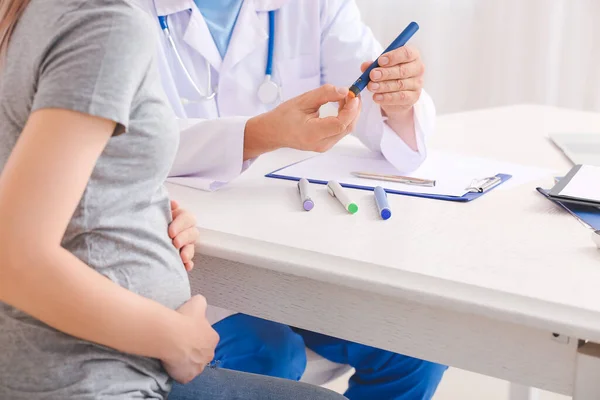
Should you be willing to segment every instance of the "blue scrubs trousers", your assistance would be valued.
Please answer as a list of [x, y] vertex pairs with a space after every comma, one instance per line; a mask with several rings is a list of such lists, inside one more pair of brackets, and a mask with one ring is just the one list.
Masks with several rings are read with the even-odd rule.
[[235, 314], [213, 325], [221, 339], [215, 353], [215, 359], [218, 367], [296, 380], [300, 379], [306, 367], [306, 357], [305, 346], [321, 356], [331, 361], [352, 366], [357, 372], [350, 378], [349, 389], [344, 395], [350, 400], [428, 400], [432, 398], [447, 367], [433, 363], [304, 330], [292, 328], [288, 326], [242, 314]]

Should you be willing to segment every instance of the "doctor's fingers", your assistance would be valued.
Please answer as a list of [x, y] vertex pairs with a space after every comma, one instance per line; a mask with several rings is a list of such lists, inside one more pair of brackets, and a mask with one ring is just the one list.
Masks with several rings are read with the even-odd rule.
[[304, 150], [315, 151], [320, 152], [325, 151], [322, 147], [324, 141], [327, 139], [346, 134], [347, 129], [351, 122], [345, 123], [341, 121], [336, 117], [330, 116], [332, 117], [316, 118], [309, 122], [309, 126], [304, 145]]
[[338, 114], [336, 118], [340, 120], [347, 127], [360, 113], [361, 107], [361, 102], [360, 97], [355, 97], [350, 99], [347, 98], [344, 105], [339, 109]]
[[[354, 114], [354, 118], [346, 128], [345, 132], [343, 133], [347, 134], [353, 132], [360, 116], [362, 108], [362, 100], [360, 97], [356, 97], [358, 98], [352, 100], [357, 100], [358, 102], [357, 112], [355, 113]], [[342, 107], [338, 112], [338, 118], [340, 113], [343, 109]]]
[[338, 120], [336, 122], [336, 117], [328, 117], [319, 120], [319, 132], [322, 137], [313, 137], [314, 141], [310, 149], [311, 151], [324, 152], [328, 150], [344, 137], [351, 133], [354, 129], [358, 120], [358, 114], [355, 119], [348, 124], [344, 124]]
[[305, 93], [299, 97], [300, 107], [305, 110], [315, 110], [321, 107], [321, 106], [330, 102], [336, 102], [342, 100], [347, 96], [348, 88], [338, 87], [330, 84], [326, 84], [318, 88]]
[[420, 52], [415, 48], [409, 45], [406, 45], [399, 48], [390, 51], [383, 54], [378, 58], [378, 62], [380, 66], [390, 66], [408, 63], [416, 60], [420, 59]]
[[325, 118], [317, 118], [311, 121], [311, 126], [307, 138], [304, 150], [319, 152], [323, 152], [328, 150], [334, 144], [349, 133], [349, 128], [352, 122], [344, 123], [336, 117], [327, 117]]
[[345, 133], [350, 133], [354, 131], [357, 123], [359, 119], [360, 115], [360, 109], [359, 112], [356, 116], [354, 120], [352, 122], [347, 128], [347, 132]]
[[399, 91], [401, 92], [387, 93], [379, 93], [374, 95], [373, 98], [374, 102], [380, 105], [384, 106], [388, 105], [403, 106], [409, 108], [413, 106], [420, 98], [421, 91]]
[[327, 137], [336, 136], [342, 134], [346, 134], [351, 131], [350, 128], [353, 127], [353, 123], [357, 120], [361, 110], [361, 101], [359, 97], [348, 99], [346, 99], [345, 103], [339, 108], [337, 116], [333, 117], [320, 118], [321, 127], [324, 131], [324, 136]]
[[372, 82], [378, 82], [390, 80], [404, 79], [422, 76], [425, 71], [425, 66], [419, 59], [405, 64], [396, 65], [388, 67], [379, 67], [372, 70], [369, 75]]
[[397, 79], [385, 81], [377, 82], [370, 82], [368, 85], [368, 90], [374, 93], [387, 93], [403, 91], [416, 91], [422, 89], [423, 85], [423, 77], [423, 76], [405, 79]]
[[368, 67], [374, 62], [372, 61], [367, 61], [362, 63], [360, 68], [361, 70], [361, 72], [365, 72]]
[[351, 128], [346, 130], [342, 134], [334, 136], [324, 139], [318, 144], [318, 148], [319, 149], [315, 150], [322, 153], [327, 151], [330, 149], [342, 139], [346, 136], [351, 132]]
[[305, 150], [320, 151], [321, 142], [325, 139], [341, 135], [348, 134], [348, 129], [360, 113], [360, 102], [359, 98], [353, 98], [346, 102], [339, 112], [337, 116], [331, 116], [323, 118], [313, 118], [308, 121], [307, 129], [307, 133], [304, 137], [304, 144]]

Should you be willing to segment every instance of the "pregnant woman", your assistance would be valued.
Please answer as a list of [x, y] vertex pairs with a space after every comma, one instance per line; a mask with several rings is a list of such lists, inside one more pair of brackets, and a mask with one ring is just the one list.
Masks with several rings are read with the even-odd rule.
[[342, 399], [339, 395], [308, 385], [205, 367], [212, 359], [218, 336], [205, 318], [206, 301], [200, 296], [190, 298], [190, 289], [185, 267], [167, 231], [171, 216], [169, 200], [163, 184], [178, 146], [178, 131], [174, 118], [164, 98], [154, 59], [156, 32], [148, 16], [127, 0], [2, 0], [0, 8], [0, 398], [15, 400], [68, 399], [168, 399], [172, 378], [184, 384], [200, 374], [199, 399]]

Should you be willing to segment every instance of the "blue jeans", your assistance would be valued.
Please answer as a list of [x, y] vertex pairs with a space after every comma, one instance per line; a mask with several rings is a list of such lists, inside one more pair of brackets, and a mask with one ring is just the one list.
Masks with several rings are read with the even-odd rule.
[[259, 374], [297, 380], [302, 376], [306, 366], [306, 357], [305, 346], [330, 361], [350, 365], [357, 371], [350, 379], [349, 388], [345, 395], [349, 400], [428, 400], [432, 398], [447, 367], [442, 365], [315, 333], [241, 314], [236, 314], [213, 325], [221, 338], [215, 354], [215, 359], [220, 367]]
[[204, 372], [190, 383], [186, 385], [175, 384], [167, 400], [344, 400], [342, 396], [333, 392], [311, 385], [265, 376], [256, 375], [224, 369], [206, 368]]

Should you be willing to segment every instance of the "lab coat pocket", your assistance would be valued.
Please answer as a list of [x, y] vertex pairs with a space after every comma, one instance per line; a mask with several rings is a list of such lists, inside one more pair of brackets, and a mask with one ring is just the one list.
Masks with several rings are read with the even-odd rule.
[[321, 82], [319, 60], [318, 56], [312, 56], [306, 55], [290, 59], [282, 60], [278, 64], [278, 71], [281, 83], [281, 87], [282, 97], [284, 101], [288, 100], [320, 86]]

